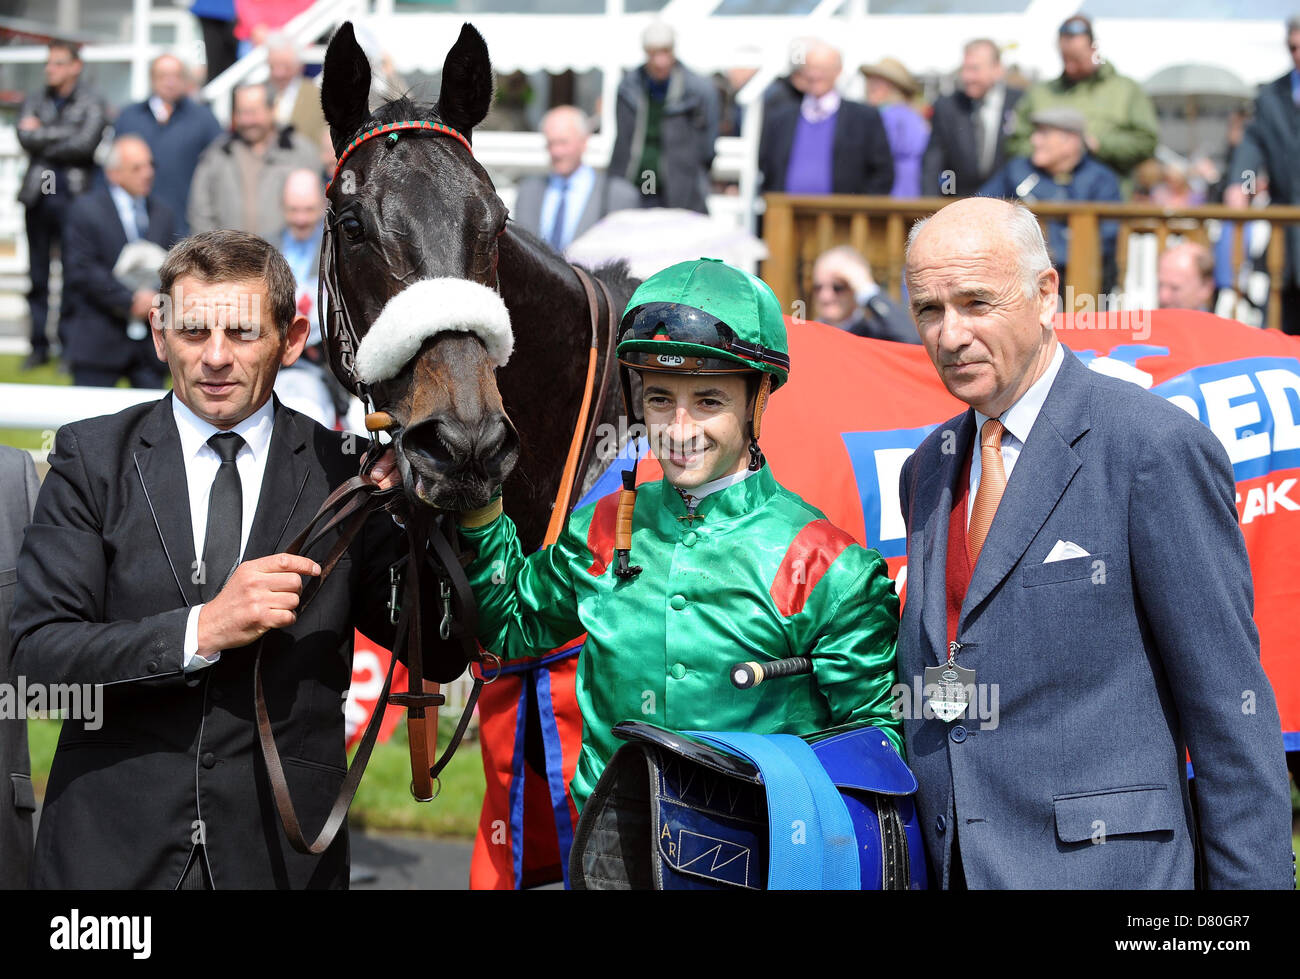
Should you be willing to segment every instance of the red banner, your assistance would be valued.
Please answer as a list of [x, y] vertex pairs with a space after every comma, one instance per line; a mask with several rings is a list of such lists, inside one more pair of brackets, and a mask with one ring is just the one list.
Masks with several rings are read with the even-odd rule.
[[[390, 652], [356, 631], [352, 667], [352, 678], [344, 710], [345, 718], [346, 747], [350, 751], [360, 739], [378, 701], [391, 659]], [[404, 715], [403, 708], [389, 704], [376, 741], [386, 742]], [[407, 685], [407, 670], [400, 661], [394, 668], [392, 690], [405, 690]]]

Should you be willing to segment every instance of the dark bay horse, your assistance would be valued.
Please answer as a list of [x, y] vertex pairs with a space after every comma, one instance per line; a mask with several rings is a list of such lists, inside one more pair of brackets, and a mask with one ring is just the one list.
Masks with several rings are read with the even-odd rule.
[[[324, 63], [322, 106], [341, 165], [329, 193], [338, 293], [361, 343], [360, 364], [372, 329], [371, 355], [382, 338], [389, 376], [371, 385], [375, 399], [397, 422], [395, 443], [404, 486], [411, 502], [451, 511], [482, 506], [504, 479], [504, 504], [515, 522], [526, 554], [542, 541], [584, 391], [592, 332], [585, 291], [574, 270], [539, 239], [512, 225], [488, 175], [469, 150], [472, 131], [487, 115], [494, 90], [487, 45], [468, 23], [445, 59], [438, 102], [429, 106], [401, 96], [369, 112], [371, 68], [348, 22], [331, 39]], [[636, 285], [621, 264], [595, 270], [612, 295], [617, 319]], [[500, 359], [500, 302], [508, 313], [513, 349], [505, 366], [493, 368]], [[403, 129], [361, 140], [385, 124], [422, 121], [438, 124], [454, 132]], [[616, 392], [593, 422], [614, 424], [620, 413]], [[336, 345], [331, 347], [331, 364], [346, 386]], [[598, 372], [611, 354], [602, 336]], [[600, 299], [598, 321], [604, 324], [608, 305]]]

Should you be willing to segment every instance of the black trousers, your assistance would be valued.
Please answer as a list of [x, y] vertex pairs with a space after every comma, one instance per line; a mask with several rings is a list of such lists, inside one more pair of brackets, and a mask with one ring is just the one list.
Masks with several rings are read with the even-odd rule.
[[1290, 335], [1300, 335], [1300, 286], [1284, 284], [1280, 292], [1281, 302], [1281, 328], [1284, 333]]
[[46, 328], [49, 314], [49, 269], [52, 249], [57, 248], [61, 258], [64, 225], [69, 201], [68, 193], [55, 193], [41, 196], [35, 204], [26, 209], [26, 229], [28, 246], [31, 286], [28, 296], [30, 320], [30, 342], [33, 353], [48, 354], [50, 343]]
[[237, 61], [237, 41], [234, 35], [234, 22], [200, 17], [207, 64], [207, 80], [212, 80]]
[[71, 364], [70, 368], [74, 384], [79, 386], [102, 387], [114, 387], [120, 377], [126, 376], [133, 388], [163, 388], [168, 373], [167, 366], [158, 361], [151, 347], [148, 351], [138, 351], [129, 364], [122, 368], [106, 368], [84, 364]]

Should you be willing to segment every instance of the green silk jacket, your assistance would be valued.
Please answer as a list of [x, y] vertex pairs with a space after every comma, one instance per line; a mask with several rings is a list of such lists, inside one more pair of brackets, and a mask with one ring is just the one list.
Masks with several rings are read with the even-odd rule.
[[[666, 480], [638, 487], [630, 560], [644, 571], [628, 582], [614, 575], [613, 540], [617, 493], [574, 512], [555, 545], [523, 556], [513, 522], [504, 515], [479, 528], [460, 528], [478, 554], [467, 570], [479, 607], [479, 641], [502, 658], [534, 657], [587, 632], [578, 667], [576, 693], [583, 720], [582, 747], [571, 791], [580, 809], [620, 742], [611, 727], [623, 719], [647, 720], [672, 729], [802, 734], [848, 722], [875, 723], [902, 754], [899, 725], [890, 712], [899, 603], [881, 555], [861, 546], [793, 492], [780, 487], [766, 466], [751, 476], [705, 497], [690, 520], [680, 493]], [[774, 679], [747, 691], [734, 688], [728, 668], [739, 661], [774, 659], [811, 654], [814, 674]]]

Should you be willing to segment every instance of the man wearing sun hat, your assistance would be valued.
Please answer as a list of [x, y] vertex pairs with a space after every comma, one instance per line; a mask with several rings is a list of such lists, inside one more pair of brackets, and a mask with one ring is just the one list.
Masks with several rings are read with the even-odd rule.
[[929, 141], [930, 125], [909, 103], [922, 90], [905, 66], [895, 58], [887, 57], [875, 64], [864, 66], [861, 70], [867, 80], [867, 101], [879, 112], [886, 131], [894, 163], [894, 180], [890, 195], [904, 199], [921, 195], [922, 159]]
[[[631, 422], [644, 423], [665, 477], [575, 511], [556, 544], [526, 557], [499, 499], [482, 510], [461, 514], [461, 531], [478, 556], [466, 569], [479, 607], [478, 638], [486, 649], [505, 658], [535, 655], [586, 633], [575, 689], [583, 720], [582, 748], [570, 790], [581, 808], [619, 743], [610, 731], [616, 722], [633, 718], [676, 730], [738, 730], [759, 733], [806, 733], [844, 723], [875, 723], [898, 748], [897, 723], [889, 712], [899, 605], [884, 561], [776, 481], [757, 444], [767, 395], [785, 383], [790, 369], [784, 322], [777, 299], [763, 281], [712, 258], [673, 265], [651, 277], [634, 293], [621, 323], [617, 350]], [[727, 670], [737, 662], [793, 657], [811, 656], [812, 674], [774, 679], [747, 691], [733, 688]]]

